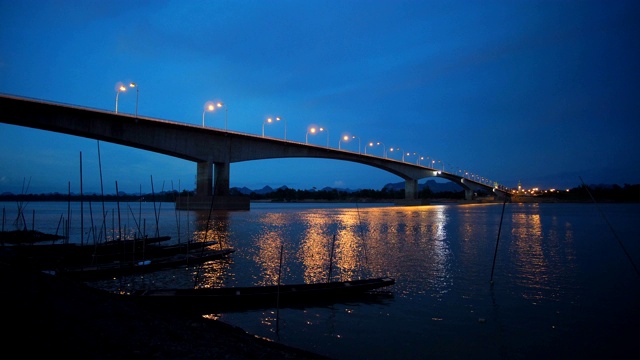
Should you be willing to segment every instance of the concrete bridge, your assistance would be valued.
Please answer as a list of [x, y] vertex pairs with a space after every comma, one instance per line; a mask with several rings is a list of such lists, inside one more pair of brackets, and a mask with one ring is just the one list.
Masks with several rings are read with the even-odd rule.
[[196, 196], [186, 203], [186, 199], [178, 199], [176, 208], [205, 209], [249, 210], [249, 200], [245, 197], [229, 196], [230, 164], [243, 161], [279, 158], [323, 158], [355, 162], [379, 168], [397, 175], [405, 180], [405, 199], [400, 204], [415, 205], [423, 203], [417, 197], [419, 179], [430, 177], [442, 177], [458, 184], [464, 189], [466, 199], [472, 199], [473, 193], [480, 190], [494, 193], [498, 196], [509, 196], [508, 190], [495, 185], [491, 186], [454, 174], [419, 165], [381, 157], [302, 143], [169, 121], [35, 100], [0, 94], [0, 122], [89, 138], [156, 152], [197, 163]]

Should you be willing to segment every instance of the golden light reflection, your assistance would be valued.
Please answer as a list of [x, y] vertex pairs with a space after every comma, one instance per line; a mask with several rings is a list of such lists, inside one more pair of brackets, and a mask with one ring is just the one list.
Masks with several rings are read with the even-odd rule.
[[279, 283], [285, 283], [286, 274], [290, 272], [287, 263], [288, 256], [287, 244], [285, 244], [283, 232], [287, 224], [287, 218], [282, 214], [276, 213], [274, 214], [267, 214], [261, 221], [264, 226], [260, 233], [256, 245], [258, 249], [256, 254], [253, 259], [261, 270], [261, 275], [257, 281], [257, 285], [275, 285]]
[[196, 214], [197, 218], [195, 223], [196, 227], [192, 234], [192, 241], [218, 241], [220, 249], [228, 247], [229, 241], [228, 214], [224, 213], [217, 214], [213, 217], [210, 217], [208, 211], [197, 211]]
[[282, 278], [282, 274], [288, 273], [288, 269], [285, 260], [287, 257], [283, 242], [282, 236], [276, 231], [269, 231], [271, 232], [261, 234], [258, 244], [258, 251], [253, 260], [261, 267], [262, 272], [257, 285], [275, 285], [279, 283], [283, 283]]
[[199, 288], [205, 288], [220, 287], [224, 286], [227, 277], [230, 272], [231, 267], [233, 263], [232, 257], [226, 257], [226, 258], [210, 261], [196, 267], [192, 270], [192, 275], [194, 287]]
[[[303, 214], [301, 219], [306, 226], [306, 230], [303, 236], [298, 253], [298, 257], [303, 265], [303, 278], [306, 283], [310, 283], [323, 282], [327, 281], [329, 274], [329, 265], [330, 247], [334, 236], [327, 231], [332, 223], [329, 217], [323, 216], [319, 214]], [[336, 247], [340, 245], [335, 244]]]
[[[513, 238], [510, 249], [516, 256], [509, 256], [515, 259], [516, 281], [529, 290], [521, 295], [525, 298], [536, 300], [544, 297], [548, 293], [550, 284], [557, 284], [558, 282], [551, 279], [567, 273], [567, 268], [572, 268], [574, 255], [570, 244], [573, 238], [571, 226], [566, 227], [567, 231], [563, 234], [553, 233], [545, 235], [545, 229], [543, 225], [539, 207], [535, 206], [527, 206], [520, 209], [511, 216], [513, 227], [511, 234]], [[562, 264], [563, 269], [553, 269], [558, 264]], [[555, 223], [552, 228], [562, 228]], [[561, 256], [563, 260], [558, 260]]]

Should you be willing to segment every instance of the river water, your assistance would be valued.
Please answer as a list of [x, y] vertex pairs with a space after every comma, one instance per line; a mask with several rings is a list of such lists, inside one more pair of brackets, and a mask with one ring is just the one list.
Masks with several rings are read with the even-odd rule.
[[[251, 210], [234, 212], [175, 211], [172, 203], [106, 203], [105, 229], [101, 228], [103, 204], [56, 203], [44, 202], [23, 204], [27, 227], [46, 232], [61, 234], [64, 222], [69, 218], [71, 242], [90, 242], [122, 232], [172, 236], [171, 242], [182, 242], [192, 238], [213, 238], [236, 250], [228, 259], [211, 262], [200, 267], [165, 271], [123, 279], [90, 283], [104, 289], [123, 292], [144, 288], [211, 286], [243, 286], [275, 284], [281, 272], [281, 283], [322, 282], [330, 276], [336, 281], [387, 275], [396, 279], [396, 284], [387, 289], [391, 295], [368, 303], [342, 303], [318, 307], [211, 314], [207, 317], [233, 324], [257, 336], [338, 359], [518, 359], [598, 357], [626, 358], [637, 352], [640, 330], [640, 276], [637, 271], [640, 260], [640, 204], [446, 204], [403, 208], [389, 204], [317, 204], [251, 203]], [[3, 203], [3, 228], [11, 227], [18, 211], [16, 203]]]

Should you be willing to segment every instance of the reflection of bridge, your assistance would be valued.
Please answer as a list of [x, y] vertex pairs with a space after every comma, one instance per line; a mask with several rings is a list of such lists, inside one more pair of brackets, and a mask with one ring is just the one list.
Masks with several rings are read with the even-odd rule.
[[[470, 200], [476, 191], [492, 192], [499, 196], [508, 195], [505, 189], [488, 185], [454, 174], [415, 164], [374, 156], [291, 141], [265, 137], [174, 122], [52, 103], [4, 95], [0, 95], [1, 114], [0, 122], [89, 138], [151, 151], [195, 162], [197, 166], [196, 199], [190, 199], [190, 208], [208, 208], [212, 205], [220, 209], [249, 209], [249, 199], [229, 196], [230, 164], [236, 162], [265, 159], [302, 157], [311, 158], [324, 158], [355, 162], [379, 168], [399, 176], [405, 180], [405, 204], [417, 204], [418, 180], [427, 177], [442, 177], [458, 184], [465, 190], [465, 198]], [[187, 205], [178, 200], [177, 207], [183, 209]]]

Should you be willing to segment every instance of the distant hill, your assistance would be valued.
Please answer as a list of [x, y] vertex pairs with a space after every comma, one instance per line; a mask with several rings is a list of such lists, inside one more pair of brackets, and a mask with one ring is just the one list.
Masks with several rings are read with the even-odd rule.
[[[233, 187], [230, 189], [233, 193], [235, 191], [241, 194], [245, 195], [249, 195], [252, 193], [263, 195], [271, 193], [277, 190], [276, 188], [276, 190], [267, 185], [260, 189], [253, 190], [246, 187], [239, 188], [237, 187]], [[289, 188], [286, 186], [282, 186], [278, 188], [279, 189], [285, 190]]]
[[[428, 187], [432, 193], [451, 192], [459, 192], [463, 190], [461, 186], [457, 184], [452, 182], [440, 183], [433, 180], [428, 180], [422, 184], [418, 184], [418, 192]], [[404, 189], [405, 183], [403, 182], [399, 182], [397, 183], [390, 183], [385, 185], [382, 189], [392, 190], [396, 191]]]
[[[424, 183], [418, 185], [418, 191], [423, 190], [426, 186], [430, 189], [432, 193], [451, 192], [457, 192], [462, 191], [462, 188], [458, 185], [452, 182], [440, 183], [433, 180], [428, 180]], [[261, 189], [250, 189], [246, 187], [235, 187], [231, 188], [231, 192], [237, 192], [246, 195], [253, 193], [261, 195], [265, 195], [278, 190], [279, 189], [285, 190], [290, 189], [285, 185], [284, 185], [276, 189], [271, 188], [270, 186], [266, 186]], [[384, 185], [382, 189], [397, 191], [404, 189], [405, 183], [403, 182], [396, 183], [391, 183]], [[358, 191], [363, 189], [333, 188], [328, 186], [318, 190], [329, 191], [336, 190], [350, 193]]]

